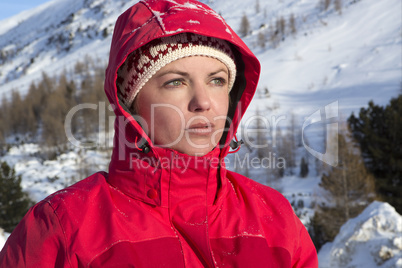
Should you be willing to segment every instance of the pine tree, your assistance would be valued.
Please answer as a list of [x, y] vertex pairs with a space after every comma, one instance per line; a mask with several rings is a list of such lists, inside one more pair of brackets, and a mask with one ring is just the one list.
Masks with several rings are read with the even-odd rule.
[[343, 134], [339, 134], [338, 140], [339, 144], [339, 163], [337, 167], [332, 167], [328, 174], [323, 174], [320, 186], [328, 192], [327, 200], [327, 204], [324, 203], [319, 205], [314, 216], [313, 223], [314, 232], [311, 235], [317, 249], [318, 249], [325, 243], [333, 240], [338, 233], [341, 226], [349, 219], [355, 217], [375, 198], [374, 187], [374, 177], [366, 170], [359, 151], [349, 137]]
[[26, 193], [22, 191], [21, 184], [21, 177], [15, 175], [15, 170], [10, 167], [6, 162], [1, 162], [0, 165], [0, 226], [7, 232], [12, 232], [15, 227], [19, 222], [28, 210], [32, 203], [32, 202]]
[[379, 196], [385, 201], [390, 203], [400, 213], [402, 213], [402, 199], [399, 197], [402, 190], [402, 100], [402, 94], [395, 98], [394, 97], [386, 107], [377, 106], [371, 100], [367, 108], [362, 108], [358, 116], [353, 114], [349, 117], [348, 122], [354, 137], [359, 143], [365, 161], [366, 167], [375, 175], [376, 190]]
[[300, 177], [304, 178], [307, 177], [307, 176], [309, 172], [308, 162], [306, 161], [304, 157], [301, 158], [300, 169]]

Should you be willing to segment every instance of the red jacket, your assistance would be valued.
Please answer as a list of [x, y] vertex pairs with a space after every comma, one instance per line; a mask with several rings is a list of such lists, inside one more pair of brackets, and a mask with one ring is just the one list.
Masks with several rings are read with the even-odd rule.
[[[117, 21], [111, 47], [109, 65], [106, 72], [105, 91], [116, 112], [114, 149], [108, 173], [101, 172], [50, 196], [33, 207], [12, 233], [0, 254], [0, 267], [189, 267], [318, 267], [316, 251], [305, 228], [295, 215], [289, 203], [280, 193], [236, 173], [227, 171], [223, 161], [229, 150], [229, 143], [232, 139], [243, 114], [255, 92], [260, 70], [259, 62], [248, 48], [219, 15], [203, 4], [192, 0], [151, 0], [138, 3], [121, 15]], [[154, 147], [141, 128], [119, 104], [115, 82], [117, 69], [131, 52], [153, 39], [175, 34], [181, 32], [191, 32], [223, 39], [231, 43], [236, 51], [238, 75], [231, 95], [233, 106], [228, 115], [233, 121], [221, 142], [222, 148], [217, 147], [204, 157], [193, 157], [168, 149]], [[135, 140], [146, 140], [150, 150], [147, 154], [136, 147]]]

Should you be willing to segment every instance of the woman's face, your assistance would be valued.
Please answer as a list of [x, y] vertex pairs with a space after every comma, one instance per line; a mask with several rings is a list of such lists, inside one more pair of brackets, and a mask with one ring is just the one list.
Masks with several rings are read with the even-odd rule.
[[155, 145], [170, 148], [189, 155], [204, 155], [211, 151], [218, 143], [223, 133], [227, 115], [229, 99], [228, 94], [228, 69], [223, 63], [216, 59], [203, 56], [191, 56], [174, 61], [159, 70], [143, 87], [136, 98], [136, 114], [144, 120], [141, 124]]

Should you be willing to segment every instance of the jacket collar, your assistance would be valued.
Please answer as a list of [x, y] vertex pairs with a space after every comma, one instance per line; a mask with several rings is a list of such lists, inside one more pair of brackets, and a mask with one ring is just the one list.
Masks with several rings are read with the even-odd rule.
[[[212, 205], [217, 201], [218, 191], [222, 190], [226, 184], [225, 180], [220, 179], [226, 177], [226, 171], [223, 160], [220, 156], [220, 149], [217, 147], [205, 156], [200, 157], [183, 154], [171, 149], [156, 147], [152, 147], [147, 154], [136, 148], [132, 149], [128, 148], [128, 152], [123, 156], [118, 149], [121, 146], [115, 146], [110, 163], [108, 182], [125, 194], [133, 198], [154, 206], [170, 207], [173, 200], [180, 203], [180, 199], [195, 199], [204, 198], [207, 206]], [[118, 134], [115, 137], [115, 145], [118, 140]]]

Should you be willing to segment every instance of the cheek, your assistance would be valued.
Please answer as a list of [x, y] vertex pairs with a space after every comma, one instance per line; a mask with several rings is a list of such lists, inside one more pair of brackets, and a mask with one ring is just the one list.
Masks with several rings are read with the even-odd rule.
[[229, 105], [229, 99], [228, 95], [224, 94], [226, 95], [222, 95], [220, 98], [216, 98], [215, 102], [214, 103], [216, 114], [220, 116], [227, 116]]
[[160, 105], [156, 105], [148, 110], [147, 115], [145, 119], [148, 125], [148, 134], [151, 139], [153, 139], [156, 144], [167, 144], [178, 137], [183, 128], [185, 124], [184, 118], [181, 112], [174, 106], [166, 104], [162, 104]]
[[167, 104], [160, 104], [162, 105], [158, 105], [154, 106], [153, 111], [151, 111], [150, 118], [151, 118], [151, 122], [153, 121], [154, 122], [156, 126], [162, 125], [165, 126], [171, 126], [175, 125], [176, 126], [181, 124], [182, 121], [184, 125], [184, 117], [182, 112], [175, 106]]
[[215, 104], [215, 121], [214, 119], [219, 134], [215, 138], [219, 140], [223, 132], [226, 125], [227, 120], [227, 116], [229, 105], [229, 99], [227, 95], [222, 95], [220, 99], [217, 99], [216, 103]]

